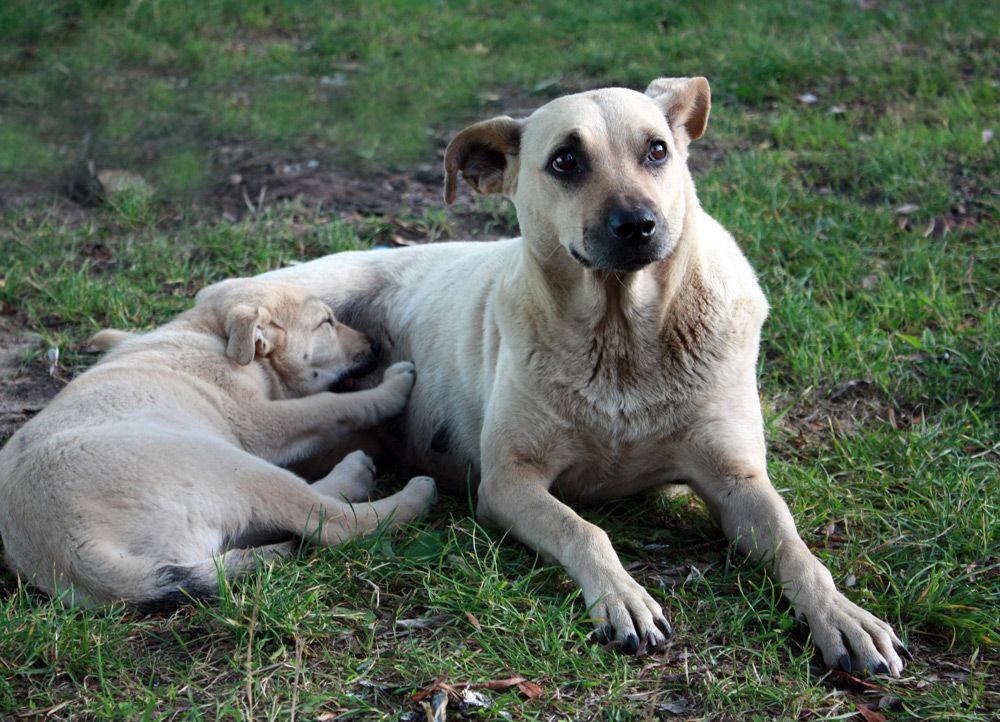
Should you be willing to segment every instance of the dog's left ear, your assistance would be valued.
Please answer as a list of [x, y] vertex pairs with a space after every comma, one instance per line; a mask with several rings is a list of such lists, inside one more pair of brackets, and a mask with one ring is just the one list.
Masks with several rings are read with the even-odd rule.
[[457, 178], [460, 170], [465, 179], [478, 193], [485, 195], [504, 192], [504, 176], [508, 169], [507, 157], [518, 155], [522, 128], [519, 122], [511, 118], [504, 116], [474, 124], [460, 132], [450, 143], [445, 154], [446, 181], [445, 186], [445, 200], [450, 205], [457, 195]]
[[702, 136], [706, 128], [711, 104], [710, 86], [706, 78], [702, 77], [693, 78], [661, 78], [653, 81], [644, 93], [656, 102], [662, 110], [674, 132], [675, 141], [682, 152], [686, 152], [689, 142]]
[[234, 307], [228, 312], [225, 323], [225, 331], [228, 339], [226, 353], [228, 357], [243, 366], [249, 365], [256, 356], [268, 356], [274, 347], [272, 316], [266, 307], [243, 304]]

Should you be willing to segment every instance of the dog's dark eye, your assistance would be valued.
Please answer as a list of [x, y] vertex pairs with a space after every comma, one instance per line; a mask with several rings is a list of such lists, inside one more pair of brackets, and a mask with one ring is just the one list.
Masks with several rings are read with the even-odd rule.
[[660, 141], [656, 141], [651, 144], [647, 157], [650, 162], [659, 162], [664, 160], [668, 154], [667, 148], [664, 142]]
[[566, 148], [557, 152], [551, 163], [551, 168], [557, 172], [564, 173], [575, 170], [578, 166], [577, 160], [574, 154]]

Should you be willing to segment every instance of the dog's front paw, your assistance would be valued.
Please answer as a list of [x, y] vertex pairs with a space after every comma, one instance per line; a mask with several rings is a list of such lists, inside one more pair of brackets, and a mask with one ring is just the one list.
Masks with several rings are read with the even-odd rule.
[[807, 605], [797, 604], [797, 610], [807, 623], [814, 643], [821, 652], [825, 666], [860, 675], [874, 675], [890, 673], [898, 677], [904, 668], [902, 657], [913, 659], [890, 625], [854, 604], [839, 592], [834, 591], [821, 601]]
[[640, 655], [662, 650], [671, 631], [671, 627], [658, 603], [637, 582], [633, 581], [627, 588], [607, 593], [589, 606], [588, 615], [592, 620], [596, 629], [601, 633], [606, 641], [624, 653]]

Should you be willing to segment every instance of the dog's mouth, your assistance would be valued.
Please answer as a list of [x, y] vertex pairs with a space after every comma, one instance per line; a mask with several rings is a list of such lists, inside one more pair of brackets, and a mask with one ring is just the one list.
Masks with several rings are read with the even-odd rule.
[[329, 391], [336, 393], [346, 393], [365, 387], [363, 379], [376, 370], [378, 362], [374, 354], [366, 354], [362, 360], [342, 371], [340, 375], [330, 384]]
[[630, 259], [626, 259], [613, 263], [596, 263], [592, 261], [584, 256], [574, 248], [569, 247], [568, 250], [572, 258], [585, 268], [590, 269], [594, 269], [610, 273], [622, 273], [638, 271], [661, 259], [655, 258], [635, 257]]

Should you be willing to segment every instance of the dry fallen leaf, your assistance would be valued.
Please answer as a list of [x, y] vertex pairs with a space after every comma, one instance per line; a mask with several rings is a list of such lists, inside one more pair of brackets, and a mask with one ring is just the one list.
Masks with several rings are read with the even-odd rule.
[[861, 717], [867, 722], [886, 722], [887, 718], [883, 715], [868, 708], [862, 704], [854, 703]]
[[542, 687], [530, 681], [526, 680], [517, 684], [520, 691], [529, 699], [537, 699], [542, 696], [544, 690]]

